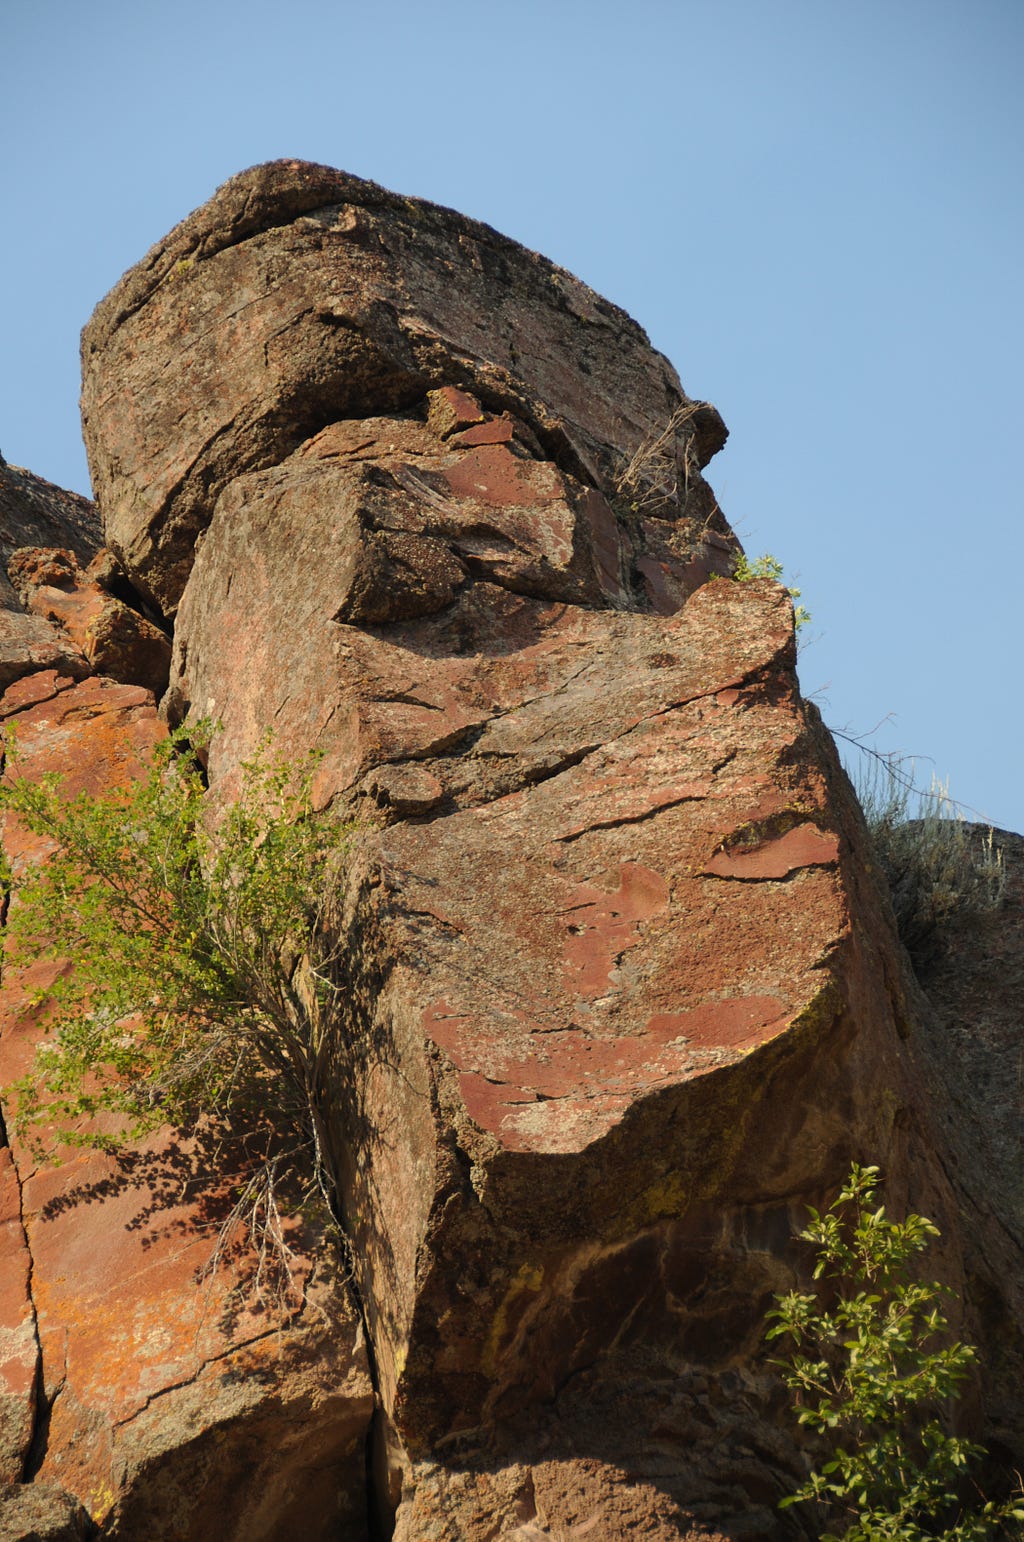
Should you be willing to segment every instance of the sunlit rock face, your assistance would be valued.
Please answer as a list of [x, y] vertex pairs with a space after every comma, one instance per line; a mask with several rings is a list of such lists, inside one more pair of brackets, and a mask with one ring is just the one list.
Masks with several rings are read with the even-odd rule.
[[[83, 336], [83, 404], [90, 463], [124, 605], [175, 634], [162, 719], [219, 723], [207, 766], [213, 803], [230, 799], [265, 736], [288, 758], [318, 750], [317, 803], [361, 820], [348, 894], [350, 1041], [339, 1054], [332, 1137], [358, 1296], [357, 1313], [311, 1237], [309, 1281], [331, 1280], [330, 1309], [289, 1319], [298, 1368], [262, 1362], [257, 1381], [289, 1427], [317, 1430], [317, 1487], [283, 1455], [278, 1493], [305, 1494], [286, 1515], [312, 1537], [357, 1510], [354, 1450], [368, 1432], [370, 1371], [378, 1406], [362, 1514], [406, 1542], [541, 1536], [783, 1538], [791, 1522], [775, 1510], [801, 1466], [762, 1344], [764, 1310], [797, 1267], [791, 1238], [856, 1158], [883, 1166], [893, 1207], [910, 1201], [944, 1228], [943, 1272], [961, 1286], [958, 1209], [939, 1160], [917, 1062], [904, 961], [866, 851], [864, 828], [828, 736], [798, 690], [790, 597], [774, 583], [729, 581], [736, 543], [701, 472], [726, 436], [715, 409], [689, 398], [636, 324], [572, 277], [479, 224], [323, 167], [281, 161], [237, 176], [150, 252], [101, 304]], [[106, 1512], [53, 1451], [39, 1473], [81, 1497], [112, 1535], [163, 1537], [150, 1470], [130, 1463]], [[233, 1413], [222, 1490], [229, 1495], [269, 1407]], [[12, 1328], [42, 1308], [20, 1287], [34, 1243], [24, 1222], [13, 1252]], [[65, 678], [59, 696], [114, 690], [85, 658], [81, 684]], [[167, 1267], [159, 1311], [170, 1321], [186, 1275]], [[124, 684], [155, 735], [156, 713], [126, 667]], [[282, 1509], [240, 1535], [289, 1536]], [[15, 1417], [31, 1370], [23, 1355], [10, 1372]], [[250, 1353], [244, 1333], [207, 1358]], [[169, 1464], [183, 1438], [171, 1422], [162, 1437]], [[168, 1337], [168, 1366], [187, 1353], [181, 1331]], [[22, 555], [23, 584], [51, 570]], [[110, 1381], [111, 1408], [138, 1395]]]

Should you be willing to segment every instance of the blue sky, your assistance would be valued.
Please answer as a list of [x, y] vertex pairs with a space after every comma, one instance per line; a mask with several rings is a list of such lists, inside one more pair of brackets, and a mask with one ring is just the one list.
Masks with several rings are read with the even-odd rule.
[[677, 367], [686, 390], [719, 406], [732, 436], [708, 474], [749, 552], [777, 554], [813, 614], [800, 677], [834, 728], [876, 732], [878, 747], [916, 754], [918, 779], [947, 778], [954, 796], [1000, 826], [1024, 832], [1020, 664], [1024, 391], [1024, 0], [506, 0], [502, 6], [259, 0], [90, 0], [0, 0], [5, 71], [0, 116], [4, 193], [0, 255], [0, 448], [7, 459], [80, 491], [89, 490], [77, 414], [78, 333], [97, 301], [153, 242], [243, 166], [284, 155], [319, 160], [481, 218], [567, 267], [633, 314]]

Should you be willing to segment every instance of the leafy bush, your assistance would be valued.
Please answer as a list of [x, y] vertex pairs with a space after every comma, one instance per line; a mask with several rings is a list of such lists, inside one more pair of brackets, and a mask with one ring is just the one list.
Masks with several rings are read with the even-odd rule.
[[266, 749], [242, 768], [242, 795], [215, 826], [208, 821], [202, 776], [182, 732], [172, 736], [146, 777], [97, 796], [65, 797], [57, 777], [33, 781], [20, 774], [15, 750], [0, 790], [0, 806], [53, 844], [52, 856], [18, 876], [4, 941], [5, 961], [17, 965], [45, 956], [63, 965], [55, 980], [39, 994], [49, 1032], [17, 1092], [16, 1119], [38, 1146], [48, 1124], [50, 1140], [116, 1149], [167, 1122], [186, 1126], [206, 1117], [242, 1116], [242, 1122], [271, 1127], [271, 1153], [247, 1183], [238, 1208], [264, 1249], [280, 1232], [276, 1193], [286, 1181], [299, 1190], [298, 1203], [319, 1191], [330, 1204], [334, 1189], [325, 1152], [324, 1104], [329, 1066], [344, 1016], [344, 995], [336, 981], [338, 896], [350, 831], [313, 813], [310, 796], [312, 763], [297, 774], [270, 760]]
[[[733, 569], [732, 579], [737, 582], [747, 582], [757, 579], [767, 578], [784, 586], [783, 567], [781, 562], [772, 555], [767, 553], [753, 560], [740, 552]], [[787, 585], [787, 591], [794, 602], [794, 627], [798, 631], [810, 622], [812, 614], [803, 606], [795, 603], [801, 597], [801, 589]]]
[[912, 1213], [904, 1222], [891, 1221], [875, 1203], [878, 1169], [854, 1165], [840, 1195], [824, 1216], [815, 1211], [801, 1237], [818, 1250], [813, 1279], [821, 1282], [814, 1292], [778, 1295], [768, 1338], [791, 1340], [789, 1359], [776, 1361], [795, 1400], [799, 1423], [821, 1434], [831, 1449], [829, 1457], [783, 1505], [812, 1503], [829, 1528], [821, 1533], [822, 1542], [876, 1542], [882, 1538], [905, 1542], [937, 1537], [945, 1542], [978, 1542], [984, 1538], [1020, 1535], [1024, 1514], [1024, 1493], [1002, 1505], [987, 1501], [968, 1509], [960, 1500], [969, 1466], [983, 1454], [980, 1446], [949, 1432], [942, 1412], [961, 1389], [976, 1356], [972, 1347], [952, 1340], [940, 1304], [948, 1289], [916, 1279], [916, 1259], [939, 1233], [931, 1221]]
[[[998, 909], [1006, 886], [1003, 859], [992, 830], [979, 829], [962, 818], [959, 806], [950, 797], [946, 786], [934, 780], [927, 793], [917, 793], [901, 759], [873, 756], [871, 774], [857, 786], [877, 858], [888, 884], [900, 935], [916, 965], [925, 965], [933, 955], [940, 927], [952, 917], [980, 917]], [[917, 803], [911, 816], [912, 797]]]

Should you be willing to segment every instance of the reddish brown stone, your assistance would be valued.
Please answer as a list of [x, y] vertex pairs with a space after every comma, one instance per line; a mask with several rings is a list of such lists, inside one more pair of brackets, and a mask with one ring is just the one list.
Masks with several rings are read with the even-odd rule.
[[22, 468], [7, 464], [0, 459], [0, 567], [4, 567], [14, 549], [27, 546], [69, 549], [80, 562], [89, 562], [102, 544], [102, 525], [97, 509], [89, 499], [61, 488]]
[[471, 395], [452, 386], [445, 386], [428, 394], [430, 426], [444, 439], [457, 430], [482, 422], [485, 415], [478, 401]]
[[833, 833], [824, 833], [811, 823], [804, 823], [793, 827], [784, 834], [764, 841], [725, 848], [715, 854], [704, 869], [707, 874], [743, 880], [766, 880], [787, 878], [794, 871], [811, 866], [836, 863], [839, 852], [838, 837]]
[[37, 615], [27, 615], [6, 573], [6, 564], [15, 550], [32, 542], [61, 549], [72, 562], [76, 555], [86, 561], [94, 554], [102, 539], [98, 514], [90, 501], [53, 485], [27, 471], [0, 462], [0, 692], [25, 674], [56, 667], [81, 679], [90, 669], [82, 651], [71, 639]]
[[100, 586], [96, 579], [104, 574], [104, 564], [84, 574], [71, 551], [23, 548], [12, 554], [7, 570], [29, 613], [43, 618], [83, 656], [95, 672], [124, 684], [140, 684], [161, 696], [167, 684], [171, 654], [170, 641], [158, 627]]
[[20, 1481], [28, 1457], [35, 1420], [39, 1355], [35, 1316], [30, 1286], [32, 1262], [25, 1238], [21, 1212], [21, 1187], [9, 1148], [0, 1148], [0, 1486]]
[[80, 678], [89, 673], [89, 664], [81, 650], [65, 635], [41, 617], [27, 615], [17, 610], [0, 609], [0, 690], [5, 689], [24, 676], [55, 669]]
[[512, 420], [507, 416], [492, 419], [488, 422], [472, 427], [458, 434], [455, 440], [459, 445], [467, 447], [507, 443], [512, 440], [514, 429]]
[[[482, 225], [328, 168], [281, 161], [236, 176], [132, 270], [98, 308], [83, 335], [83, 415], [90, 465], [111, 544], [161, 610], [174, 611], [191, 567], [195, 538], [209, 523], [218, 497], [236, 477], [278, 464], [330, 422], [428, 407], [441, 436], [483, 420], [477, 400], [526, 422], [562, 470], [591, 484], [663, 427], [684, 398], [674, 373], [633, 322], [570, 275]], [[726, 437], [720, 417], [706, 404], [687, 419], [679, 450], [691, 481]]]

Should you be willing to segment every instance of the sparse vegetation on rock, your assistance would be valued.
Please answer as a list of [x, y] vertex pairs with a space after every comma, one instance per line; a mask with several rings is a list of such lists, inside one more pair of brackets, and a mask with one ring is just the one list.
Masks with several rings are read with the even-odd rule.
[[694, 420], [700, 412], [709, 410], [709, 404], [697, 401], [684, 401], [675, 410], [663, 428], [644, 439], [631, 456], [624, 457], [613, 481], [614, 492], [620, 502], [631, 514], [661, 513], [667, 505], [675, 504], [688, 493], [690, 476], [699, 472], [699, 462], [693, 445], [696, 435]]
[[35, 781], [19, 774], [15, 753], [0, 791], [0, 807], [54, 844], [49, 860], [5, 877], [15, 893], [5, 937], [5, 959], [16, 966], [49, 957], [59, 967], [40, 994], [49, 1033], [17, 1090], [16, 1119], [35, 1143], [117, 1148], [167, 1123], [187, 1128], [204, 1119], [241, 1115], [243, 1125], [266, 1130], [266, 1156], [245, 1178], [233, 1219], [249, 1229], [260, 1261], [257, 1287], [287, 1267], [280, 1196], [301, 1205], [319, 1194], [331, 1208], [334, 1187], [325, 1155], [323, 1109], [329, 1065], [343, 1012], [343, 993], [336, 981], [338, 887], [351, 831], [311, 810], [309, 765], [297, 773], [261, 752], [243, 768], [242, 794], [215, 825], [204, 807], [204, 782], [191, 745], [180, 731], [167, 741], [148, 775], [99, 796], [66, 797], [56, 776]]
[[752, 560], [743, 553], [739, 553], [732, 574], [732, 579], [737, 582], [748, 582], [758, 579], [767, 578], [784, 586], [794, 602], [794, 628], [798, 631], [812, 620], [810, 612], [802, 605], [795, 603], [801, 597], [801, 589], [785, 585], [782, 563], [768, 552]]
[[767, 1337], [788, 1342], [788, 1358], [777, 1362], [794, 1397], [799, 1423], [820, 1435], [827, 1456], [783, 1506], [804, 1503], [814, 1508], [822, 1525], [821, 1542], [915, 1542], [926, 1537], [961, 1542], [1023, 1534], [1024, 1492], [1005, 1503], [967, 1501], [970, 1468], [984, 1455], [981, 1446], [950, 1431], [948, 1413], [970, 1373], [976, 1354], [970, 1346], [953, 1340], [941, 1304], [949, 1289], [918, 1278], [917, 1260], [939, 1233], [932, 1221], [912, 1213], [899, 1223], [875, 1205], [879, 1169], [854, 1164], [843, 1189], [825, 1215], [811, 1209], [809, 1225], [799, 1235], [816, 1249], [815, 1291], [778, 1294]]
[[949, 795], [948, 786], [934, 779], [926, 793], [915, 789], [912, 773], [900, 758], [871, 756], [871, 771], [858, 788], [879, 865], [887, 881], [901, 938], [916, 965], [927, 963], [933, 952], [939, 927], [955, 915], [965, 921], [997, 911], [1006, 885], [1002, 856], [993, 831], [964, 819], [962, 809]]

